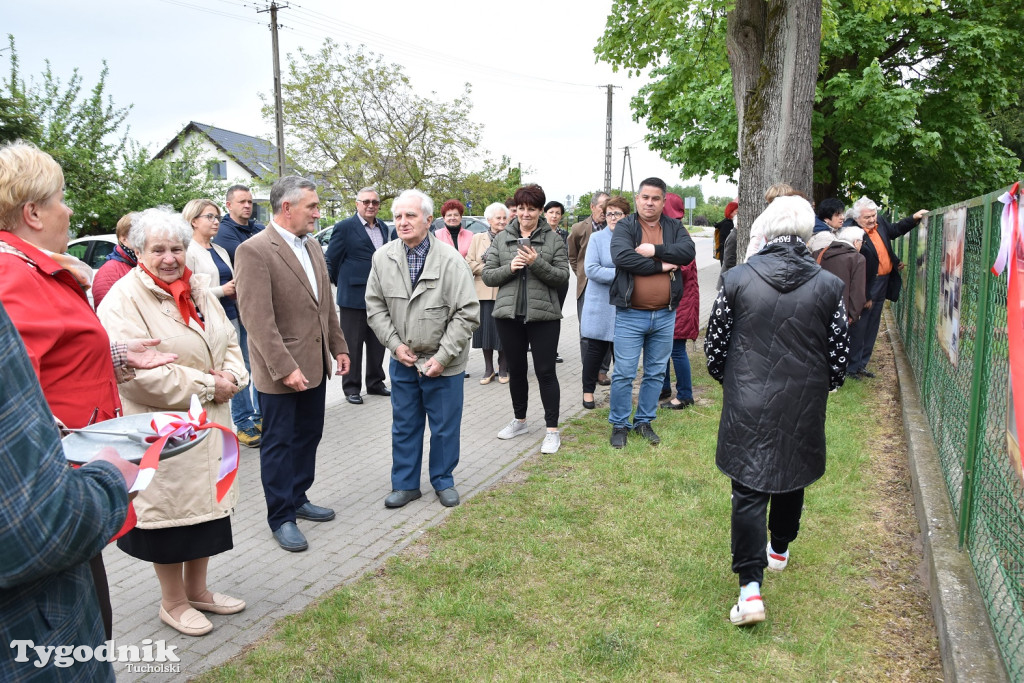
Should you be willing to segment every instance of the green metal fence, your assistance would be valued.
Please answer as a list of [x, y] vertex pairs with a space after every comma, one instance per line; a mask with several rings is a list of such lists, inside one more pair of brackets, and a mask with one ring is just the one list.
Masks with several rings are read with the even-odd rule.
[[[1008, 453], [1007, 424], [1009, 373], [1007, 329], [1007, 275], [993, 276], [990, 270], [998, 251], [1002, 205], [997, 199], [1005, 189], [959, 204], [932, 211], [924, 229], [916, 229], [893, 244], [906, 268], [903, 272], [904, 289], [899, 302], [893, 306], [902, 339], [919, 386], [960, 531], [961, 542], [970, 556], [1010, 680], [1024, 681], [1024, 487]], [[940, 319], [950, 312], [948, 279], [943, 276], [944, 230], [947, 221], [952, 225], [963, 208], [967, 212], [958, 325], [939, 329]], [[948, 352], [949, 329], [959, 329], [953, 363]]]

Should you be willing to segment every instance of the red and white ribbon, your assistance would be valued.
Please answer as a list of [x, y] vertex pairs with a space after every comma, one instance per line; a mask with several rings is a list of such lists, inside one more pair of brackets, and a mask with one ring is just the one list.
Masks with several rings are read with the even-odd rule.
[[[168, 440], [174, 437], [180, 440], [192, 440], [198, 437], [196, 432], [209, 429], [217, 429], [223, 432], [221, 461], [216, 484], [217, 502], [221, 501], [235, 480], [239, 459], [239, 445], [237, 437], [231, 428], [208, 421], [207, 414], [197, 396], [193, 394], [186, 420], [182, 420], [177, 414], [165, 413], [155, 416], [150, 425], [160, 438], [148, 448], [140, 463], [140, 472], [133, 490], [140, 490], [149, 484], [157, 468], [160, 455]], [[138, 483], [145, 475], [145, 479], [140, 488]]]

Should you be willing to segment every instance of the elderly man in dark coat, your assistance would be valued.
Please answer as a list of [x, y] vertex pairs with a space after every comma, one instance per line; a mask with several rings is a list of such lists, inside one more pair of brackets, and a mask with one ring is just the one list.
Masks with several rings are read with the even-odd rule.
[[[781, 571], [789, 561], [789, 545], [797, 536], [805, 489], [825, 472], [825, 417], [828, 392], [842, 384], [847, 362], [847, 321], [841, 280], [815, 264], [804, 244], [811, 234], [815, 216], [806, 200], [796, 196], [778, 197], [765, 211], [767, 245], [745, 263], [728, 271], [716, 299], [706, 333], [705, 345], [709, 374], [723, 384], [723, 403], [716, 456], [717, 467], [732, 479], [732, 569], [740, 576], [740, 598], [729, 614], [733, 624], [745, 625], [763, 621], [766, 616], [760, 590], [765, 566]], [[770, 503], [768, 526], [772, 538], [766, 543], [765, 516]]]

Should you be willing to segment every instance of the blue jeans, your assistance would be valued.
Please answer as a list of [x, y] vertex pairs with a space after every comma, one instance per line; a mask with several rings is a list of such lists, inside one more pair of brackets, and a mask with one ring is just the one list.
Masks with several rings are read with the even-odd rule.
[[437, 492], [453, 486], [453, 472], [460, 460], [460, 437], [462, 412], [464, 401], [464, 374], [432, 378], [419, 374], [416, 368], [410, 368], [393, 359], [390, 364], [391, 398], [393, 412], [392, 435], [393, 464], [391, 477], [393, 490], [418, 490], [420, 486], [424, 430], [428, 417], [430, 422], [429, 471], [430, 483]]
[[666, 367], [666, 372], [662, 392], [671, 390], [670, 374], [668, 365], [674, 364], [676, 373], [676, 398], [681, 400], [693, 400], [690, 361], [689, 363], [686, 347], [687, 340], [681, 339], [674, 339], [672, 346], [671, 357]]
[[[254, 420], [262, 418], [257, 402], [253, 397], [256, 393], [251, 378], [249, 384], [235, 395], [231, 400], [231, 410], [232, 420], [237, 431], [254, 428]], [[235, 329], [246, 369], [251, 372], [246, 328], [241, 324], [239, 319], [230, 320]]]
[[633, 423], [654, 422], [656, 412], [668, 362], [672, 349], [675, 315], [675, 311], [666, 308], [654, 311], [617, 308], [615, 321], [614, 360], [611, 389], [609, 422], [617, 428], [630, 426], [629, 420], [632, 409], [632, 384], [637, 372], [641, 350], [644, 357], [644, 373]]

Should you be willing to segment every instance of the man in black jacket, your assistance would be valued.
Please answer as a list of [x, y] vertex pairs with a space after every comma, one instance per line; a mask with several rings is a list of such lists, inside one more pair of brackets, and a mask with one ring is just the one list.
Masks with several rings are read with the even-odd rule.
[[[636, 212], [617, 223], [611, 242], [610, 251], [617, 273], [610, 289], [610, 303], [617, 306], [615, 324], [615, 359], [611, 388], [609, 421], [612, 425], [611, 445], [615, 448], [623, 448], [630, 429], [654, 445], [661, 441], [652, 428], [672, 346], [676, 307], [681, 299], [683, 286], [678, 270], [693, 261], [696, 252], [693, 240], [679, 221], [663, 214], [666, 198], [666, 184], [657, 177], [643, 180], [635, 198]], [[632, 385], [636, 375], [641, 349], [644, 355], [644, 374], [632, 427], [629, 423], [632, 406]]]
[[326, 255], [331, 280], [337, 287], [337, 300], [341, 327], [349, 346], [351, 370], [343, 379], [343, 390], [349, 403], [359, 405], [363, 403], [361, 392], [363, 384], [363, 348], [366, 357], [365, 382], [368, 394], [390, 396], [390, 391], [386, 386], [383, 365], [385, 349], [368, 325], [365, 300], [366, 285], [375, 251], [389, 241], [387, 225], [377, 217], [380, 205], [379, 195], [373, 188], [367, 187], [358, 191], [356, 199], [356, 214], [335, 224]]
[[[248, 187], [236, 183], [227, 190], [225, 204], [227, 211], [221, 220], [217, 233], [213, 239], [214, 243], [224, 248], [229, 254], [233, 265], [237, 247], [246, 240], [263, 230], [265, 226], [252, 219], [254, 206], [253, 197]], [[253, 448], [259, 447], [262, 439], [262, 414], [256, 398], [254, 389], [251, 382], [248, 387], [239, 392], [231, 399], [232, 419], [237, 430], [237, 436], [241, 444]], [[240, 316], [232, 320], [232, 324], [236, 326], [236, 332], [246, 369], [251, 371], [248, 344], [248, 334]]]
[[891, 241], [913, 229], [928, 212], [923, 209], [893, 225], [883, 216], [878, 215], [878, 205], [865, 196], [855, 202], [852, 209], [852, 220], [866, 232], [861, 250], [866, 260], [866, 274], [869, 281], [876, 275], [868, 293], [869, 300], [859, 319], [850, 330], [850, 359], [846, 376], [856, 379], [876, 376], [866, 368], [872, 354], [880, 324], [880, 320], [885, 300], [897, 301], [902, 287], [901, 272], [903, 265], [893, 251]]

